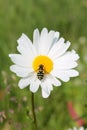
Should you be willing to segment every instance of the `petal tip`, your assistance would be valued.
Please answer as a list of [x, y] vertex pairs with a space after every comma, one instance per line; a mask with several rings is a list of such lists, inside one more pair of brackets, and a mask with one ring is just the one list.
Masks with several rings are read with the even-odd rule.
[[13, 55], [11, 54], [7, 55], [10, 57]]

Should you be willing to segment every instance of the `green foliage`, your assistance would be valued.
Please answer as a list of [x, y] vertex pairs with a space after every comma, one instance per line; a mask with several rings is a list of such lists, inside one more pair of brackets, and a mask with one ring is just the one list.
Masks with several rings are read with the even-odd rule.
[[86, 100], [87, 94], [87, 71], [86, 73], [87, 67], [87, 37], [86, 39], [87, 31], [87, 1], [85, 0], [29, 0], [0, 0], [0, 73], [0, 129], [3, 130], [33, 130], [32, 126], [33, 118], [32, 120], [31, 103], [31, 94], [28, 87], [23, 90], [19, 89], [17, 84], [19, 79], [9, 70], [9, 66], [12, 64], [8, 56], [9, 53], [16, 53], [16, 48], [17, 44], [16, 40], [20, 37], [21, 33], [26, 33], [32, 40], [33, 30], [38, 27], [40, 31], [43, 27], [47, 27], [49, 30], [52, 29], [60, 32], [63, 37], [67, 40], [67, 39], [72, 42], [71, 48], [74, 48], [78, 52], [80, 56], [79, 65], [78, 69], [80, 73], [79, 77], [71, 79], [68, 83], [62, 83], [62, 86], [58, 88], [55, 88], [48, 99], [43, 99], [41, 96], [41, 91], [39, 90], [35, 95], [35, 105], [38, 124], [39, 130], [66, 130], [72, 126], [77, 125], [76, 121], [73, 120], [69, 114], [67, 106], [68, 102], [71, 101], [77, 111], [78, 115], [83, 118], [86, 124], [87, 122], [87, 98]]

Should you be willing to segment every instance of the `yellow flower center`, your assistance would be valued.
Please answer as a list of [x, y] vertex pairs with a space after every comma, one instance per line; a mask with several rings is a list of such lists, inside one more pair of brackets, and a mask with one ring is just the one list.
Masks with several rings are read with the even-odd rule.
[[36, 72], [41, 64], [42, 65], [44, 66], [44, 72], [46, 73], [50, 73], [53, 68], [53, 64], [52, 60], [48, 57], [46, 56], [40, 55], [36, 57], [33, 62], [33, 68]]

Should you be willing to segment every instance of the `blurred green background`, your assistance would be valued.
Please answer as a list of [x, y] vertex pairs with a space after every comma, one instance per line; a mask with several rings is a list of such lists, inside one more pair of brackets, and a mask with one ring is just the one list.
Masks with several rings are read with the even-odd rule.
[[10, 72], [9, 67], [12, 63], [7, 55], [10, 53], [16, 53], [17, 40], [20, 36], [23, 33], [27, 34], [32, 41], [33, 31], [37, 27], [40, 31], [44, 27], [48, 27], [48, 30], [52, 30], [59, 31], [61, 35], [67, 40], [71, 41], [71, 45], [70, 49], [75, 49], [80, 56], [79, 62], [78, 60], [79, 65], [77, 68], [80, 73], [80, 77], [73, 78], [67, 83], [62, 83], [62, 86], [53, 90], [50, 97], [47, 99], [43, 99], [41, 95], [40, 89], [35, 95], [35, 107], [38, 125], [38, 130], [66, 130], [71, 127], [78, 126], [77, 120], [72, 119], [68, 109], [68, 103], [71, 102], [78, 115], [78, 117], [84, 120], [85, 126], [87, 122], [87, 0], [0, 0], [0, 130], [33, 130], [32, 124], [33, 118], [32, 120], [31, 105], [31, 94], [28, 87], [22, 90], [18, 89], [18, 81], [19, 79], [14, 73]]

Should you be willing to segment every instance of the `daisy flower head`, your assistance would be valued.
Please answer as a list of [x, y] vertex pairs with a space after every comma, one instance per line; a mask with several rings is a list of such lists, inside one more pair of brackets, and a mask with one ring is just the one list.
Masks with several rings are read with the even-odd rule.
[[43, 28], [41, 32], [41, 34], [38, 29], [35, 29], [33, 33], [33, 42], [24, 34], [17, 40], [18, 44], [17, 49], [20, 54], [9, 54], [9, 56], [14, 64], [10, 66], [10, 70], [15, 73], [16, 73], [17, 76], [21, 77], [20, 82], [19, 80], [18, 86], [22, 89], [28, 86], [29, 84], [30, 91], [34, 93], [41, 87], [42, 95], [45, 99], [46, 98], [51, 94], [49, 93], [53, 90], [53, 86], [60, 86], [61, 84], [61, 80], [65, 82], [66, 82], [70, 80], [70, 77], [74, 77], [79, 75], [78, 70], [77, 72], [74, 68], [78, 66], [77, 61], [79, 58], [78, 54], [73, 50], [71, 51], [67, 51], [70, 45], [70, 43], [69, 41], [65, 42], [64, 38], [59, 38], [59, 32], [56, 32], [52, 30], [48, 32], [47, 28]]

